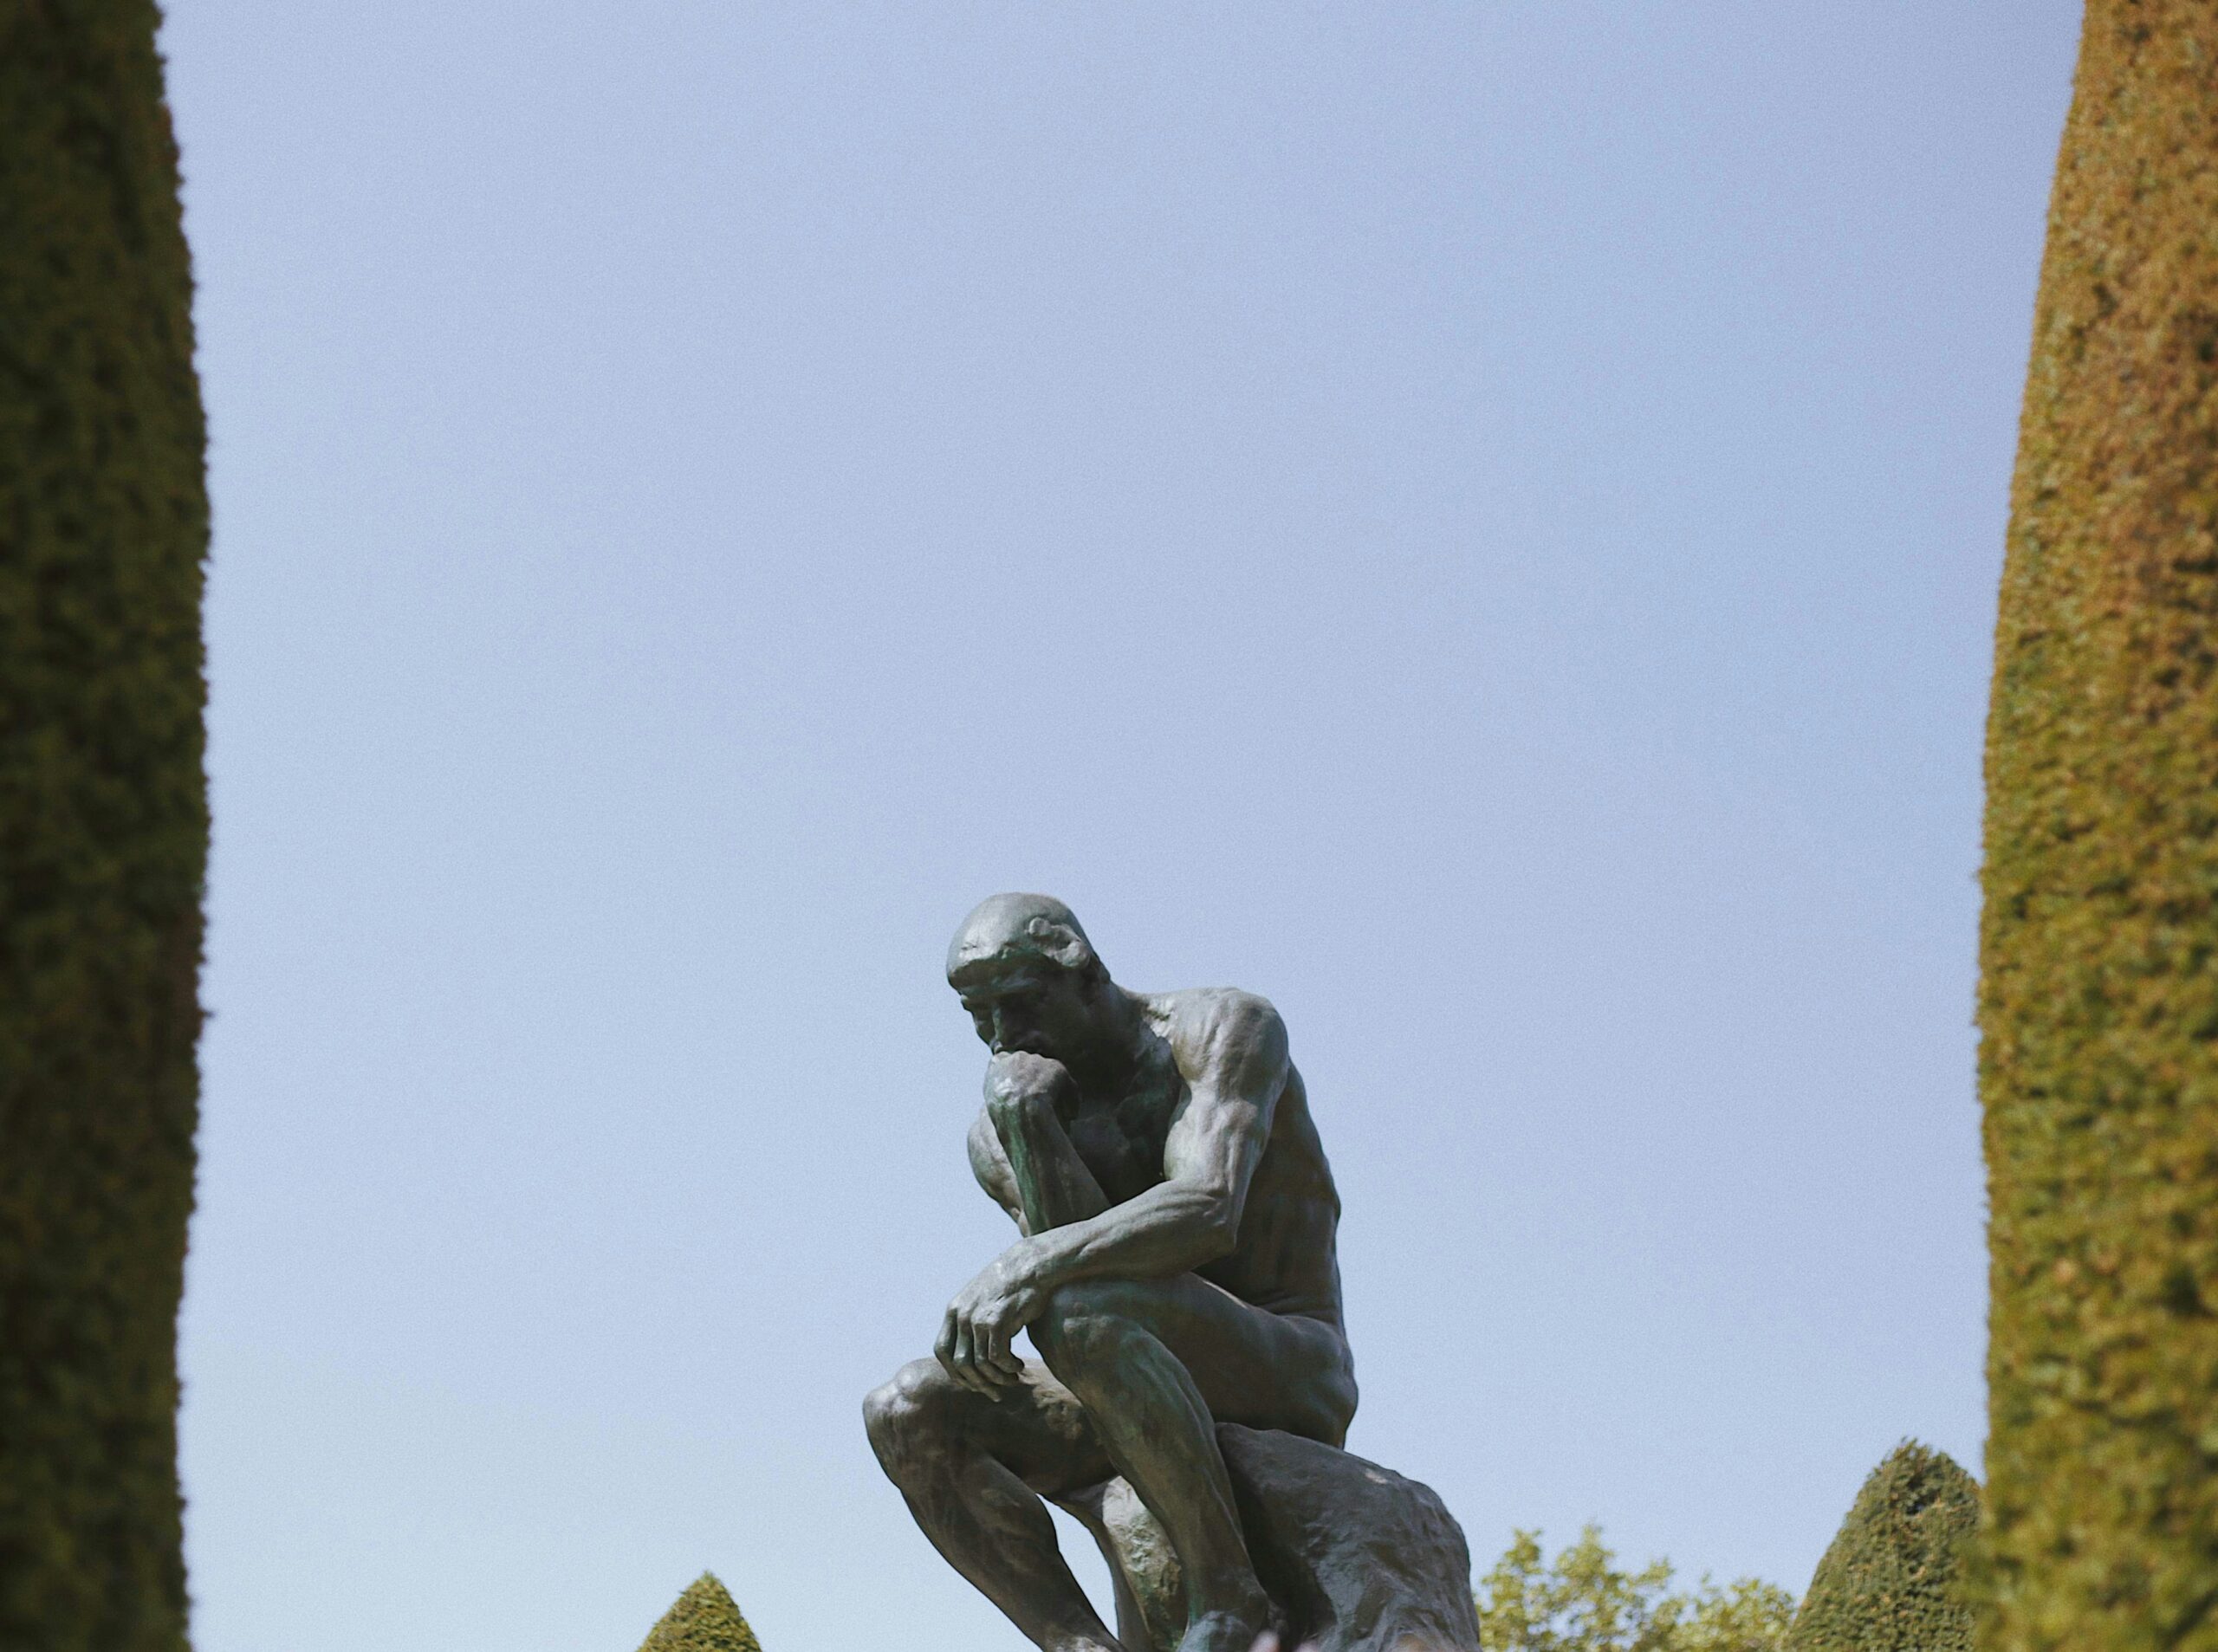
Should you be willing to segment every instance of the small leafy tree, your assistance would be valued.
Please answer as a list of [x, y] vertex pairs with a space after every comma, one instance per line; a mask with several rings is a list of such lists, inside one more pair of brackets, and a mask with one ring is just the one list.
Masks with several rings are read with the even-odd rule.
[[1748, 1577], [1720, 1588], [1705, 1578], [1692, 1597], [1683, 1597], [1689, 1607], [1675, 1626], [1676, 1636], [1670, 1643], [1674, 1652], [1768, 1652], [1781, 1646], [1796, 1607], [1793, 1595], [1777, 1585]]
[[1544, 1560], [1539, 1532], [1518, 1531], [1510, 1546], [1481, 1582], [1475, 1602], [1484, 1652], [1776, 1652], [1794, 1613], [1794, 1599], [1786, 1590], [1751, 1577], [1719, 1587], [1705, 1577], [1691, 1592], [1672, 1590], [1673, 1567], [1659, 1559], [1636, 1571], [1623, 1571], [1592, 1524], [1549, 1564]]

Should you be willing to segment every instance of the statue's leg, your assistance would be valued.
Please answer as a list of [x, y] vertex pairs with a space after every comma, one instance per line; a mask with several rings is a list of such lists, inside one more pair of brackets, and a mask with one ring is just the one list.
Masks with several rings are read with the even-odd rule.
[[1149, 1631], [1145, 1610], [1126, 1573], [1127, 1559], [1110, 1526], [1106, 1507], [1109, 1481], [1086, 1487], [1076, 1494], [1053, 1500], [1083, 1526], [1093, 1539], [1108, 1569], [1115, 1603], [1117, 1639], [1125, 1652], [1171, 1652], [1169, 1645], [1158, 1647]]
[[1327, 1325], [1268, 1313], [1190, 1273], [1169, 1280], [1087, 1281], [1059, 1289], [1030, 1334], [1051, 1370], [1083, 1403], [1109, 1458], [1164, 1527], [1180, 1564], [1187, 1591], [1189, 1628], [1180, 1652], [1244, 1652], [1265, 1625], [1268, 1606], [1248, 1553], [1214, 1427], [1218, 1419], [1284, 1429], [1338, 1444], [1354, 1407], [1354, 1390], [1342, 1339]]
[[1028, 1363], [1022, 1382], [989, 1396], [957, 1383], [936, 1361], [919, 1359], [865, 1400], [866, 1424], [880, 1462], [901, 1492], [918, 1525], [944, 1558], [998, 1607], [1034, 1645], [1050, 1652], [1119, 1652], [1118, 1642], [1101, 1622], [1060, 1552], [1053, 1522], [1041, 1496], [1066, 1499], [1108, 1478], [1112, 1471], [1081, 1405], [1047, 1370]]

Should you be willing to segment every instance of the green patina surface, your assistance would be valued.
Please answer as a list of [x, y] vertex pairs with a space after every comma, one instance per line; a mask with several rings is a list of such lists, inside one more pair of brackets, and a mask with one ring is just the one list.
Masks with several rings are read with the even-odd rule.
[[175, 1450], [174, 1329], [192, 1182], [201, 895], [206, 851], [199, 608], [207, 532], [202, 414], [191, 360], [189, 272], [152, 4], [116, 0], [0, 0], [0, 1645], [58, 1652], [172, 1652], [185, 1644], [185, 1595]]
[[1973, 1643], [1973, 1622], [1964, 1588], [1963, 1563], [1980, 1515], [1980, 1488], [1965, 1471], [1944, 1454], [1908, 1441], [1893, 1451], [1866, 1480], [1839, 1531], [1820, 1562], [1784, 1643], [1784, 1652], [1968, 1652]]
[[639, 1652], [762, 1652], [760, 1643], [723, 1584], [711, 1573], [704, 1573], [683, 1593], [644, 1642]]
[[2053, 196], [2014, 492], [1989, 729], [1980, 1010], [1981, 1091], [1991, 1209], [1990, 1431], [1979, 1643], [1988, 1652], [2129, 1652], [2218, 1648], [2218, 7], [2207, 0], [2091, 0]]

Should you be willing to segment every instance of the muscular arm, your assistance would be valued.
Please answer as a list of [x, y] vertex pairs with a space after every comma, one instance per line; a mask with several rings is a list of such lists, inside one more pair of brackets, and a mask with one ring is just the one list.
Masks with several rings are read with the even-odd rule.
[[1164, 1150], [1164, 1180], [1132, 1199], [1063, 1225], [1034, 1228], [1013, 1250], [1021, 1273], [1043, 1290], [1088, 1278], [1161, 1278], [1185, 1272], [1230, 1253], [1235, 1246], [1248, 1185], [1269, 1137], [1274, 1109], [1286, 1080], [1287, 1057], [1284, 1026], [1268, 1001], [1245, 994], [1230, 994], [1203, 1011], [1209, 1019], [1177, 1052], [1190, 1095], [1170, 1128]]
[[1028, 1236], [1097, 1215], [1111, 1203], [1068, 1137], [1057, 1100], [1075, 1104], [1078, 1097], [1067, 1072], [1057, 1063], [1023, 1052], [994, 1057], [985, 1079], [986, 1104], [970, 1132], [969, 1148], [974, 1171], [984, 1189], [1015, 1219], [1021, 1233]]
[[989, 1108], [982, 1107], [969, 1132], [967, 1146], [971, 1169], [981, 1188], [1014, 1219], [1021, 1234], [1029, 1235], [1034, 1230], [1026, 1219], [1021, 1199], [1007, 1154], [1000, 1140]]
[[972, 1163], [983, 1186], [1016, 1216], [1023, 1235], [959, 1292], [944, 1316], [935, 1351], [956, 1379], [986, 1394], [1019, 1379], [1022, 1365], [1008, 1346], [1016, 1331], [1037, 1316], [1059, 1286], [1086, 1278], [1166, 1278], [1196, 1268], [1235, 1249], [1248, 1186], [1269, 1137], [1273, 1114], [1288, 1072], [1284, 1027], [1267, 1001], [1243, 994], [1226, 994], [1191, 1008], [1198, 1025], [1174, 1027], [1172, 1042], [1188, 1096], [1166, 1135], [1164, 1181], [1122, 1204], [1111, 1205], [1070, 1146], [1055, 1112], [1050, 1075], [1034, 1072], [1034, 1082], [998, 1085], [989, 1071], [984, 1131], [973, 1126]]

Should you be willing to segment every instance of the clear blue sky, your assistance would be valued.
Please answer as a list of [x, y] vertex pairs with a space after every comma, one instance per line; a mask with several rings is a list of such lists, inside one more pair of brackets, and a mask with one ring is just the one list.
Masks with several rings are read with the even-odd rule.
[[2069, 0], [1201, 6], [175, 2], [167, 28], [212, 430], [211, 765], [217, 805], [203, 1170], [184, 1325], [189, 1547], [201, 1652], [593, 1652], [628, 1648], [703, 1567], [724, 1576], [774, 1652], [1015, 1652], [1016, 1638], [928, 1549], [866, 1452], [859, 1396], [928, 1344], [944, 1302], [1008, 1237], [964, 1167], [982, 1054], [938, 972], [951, 925], [993, 889], [1058, 892], [1131, 985], [1241, 984], [1281, 1006], [1345, 1195], [1344, 1267], [1364, 1402], [1351, 1445], [1440, 1489], [1484, 1561], [1521, 1525], [1800, 1589], [1865, 1473], [1905, 1434], [1979, 1461], [1984, 1290], [1972, 1011], [1981, 729], [2009, 466], [2046, 195], [2078, 20]]

